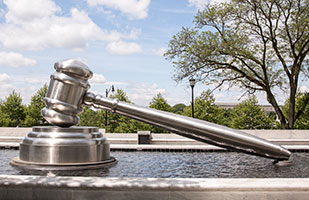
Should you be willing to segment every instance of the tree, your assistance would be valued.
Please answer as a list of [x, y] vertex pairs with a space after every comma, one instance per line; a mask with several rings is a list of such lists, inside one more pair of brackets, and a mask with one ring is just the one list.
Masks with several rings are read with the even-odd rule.
[[[86, 107], [88, 108], [84, 108], [83, 112], [79, 115], [80, 117], [80, 126], [94, 126], [102, 128], [105, 128], [106, 133], [107, 132], [118, 132], [117, 127], [120, 126], [119, 122], [123, 120], [125, 120], [123, 121], [130, 120], [126, 118], [117, 114], [114, 114], [110, 112], [103, 110], [96, 110]], [[115, 93], [109, 96], [109, 98], [117, 99], [121, 101], [128, 102], [130, 102], [125, 92], [121, 89], [117, 89]]]
[[[140, 130], [150, 130], [151, 126], [147, 124], [138, 121], [113, 113], [103, 110], [96, 110], [91, 108], [85, 107], [83, 111], [79, 116], [80, 116], [80, 126], [94, 126], [104, 128], [106, 129], [106, 132], [115, 133], [135, 133]], [[117, 99], [120, 101], [130, 103], [130, 101], [128, 97], [125, 92], [121, 89], [117, 89], [115, 93], [111, 95], [110, 94], [110, 98]], [[105, 126], [106, 121], [106, 115], [107, 117], [107, 122], [108, 126]]]
[[171, 111], [171, 106], [168, 104], [166, 99], [164, 99], [161, 93], [159, 93], [154, 97], [153, 97], [152, 101], [150, 103], [149, 107], [152, 108], [159, 110], [166, 111]]
[[[208, 84], [216, 84], [215, 88], [220, 88], [223, 84], [227, 83], [231, 86], [237, 85], [241, 87], [245, 93], [253, 94], [257, 91], [265, 92], [267, 100], [274, 108], [281, 124], [281, 128], [293, 128], [295, 120], [300, 116], [295, 113], [295, 97], [300, 79], [309, 76], [309, 60], [308, 56], [309, 48], [309, 0], [233, 0], [229, 3], [217, 4], [208, 4], [204, 10], [197, 13], [194, 20], [195, 28], [184, 28], [173, 37], [165, 54], [166, 58], [174, 63], [175, 71], [174, 77], [177, 82], [194, 76]], [[289, 112], [287, 118], [283, 113], [274, 94], [278, 88], [289, 93]]]
[[[228, 118], [226, 118], [225, 113], [226, 112], [223, 108], [219, 108], [215, 103], [215, 99], [212, 94], [210, 90], [206, 90], [208, 91], [203, 91], [199, 97], [195, 98], [194, 103], [194, 114], [195, 118], [223, 125], [228, 125]], [[193, 115], [192, 114], [192, 110], [191, 106], [187, 106], [184, 111], [184, 115], [189, 116]]]
[[[295, 126], [293, 126], [297, 129], [309, 129], [309, 104], [307, 103], [309, 100], [309, 93], [298, 93], [296, 99], [296, 112], [299, 116], [295, 122]], [[283, 107], [283, 111], [285, 115], [288, 115], [289, 101], [288, 99], [285, 103], [285, 104]]]
[[117, 99], [120, 101], [124, 102], [131, 103], [131, 102], [128, 97], [126, 93], [121, 89], [119, 89], [117, 88], [116, 92], [114, 94], [110, 95], [110, 98]]
[[[118, 132], [120, 133], [131, 132], [129, 127], [131, 126], [129, 124], [131, 123], [130, 119], [120, 115], [109, 112], [106, 112], [108, 120], [108, 126], [106, 127], [106, 131], [109, 132]], [[130, 101], [126, 93], [121, 89], [117, 89], [115, 93], [111, 95], [110, 94], [110, 98], [119, 100], [120, 101], [130, 103]]]
[[174, 113], [178, 114], [182, 114], [184, 110], [186, 107], [186, 105], [181, 103], [177, 104], [176, 103], [173, 107], [172, 105], [171, 111]]
[[3, 107], [2, 109], [3, 105], [3, 102], [0, 102], [0, 127], [8, 127], [10, 122], [10, 121], [9, 117], [7, 113], [3, 112]]
[[[135, 133], [139, 131], [150, 131], [152, 130], [152, 126], [136, 120], [125, 118], [127, 117], [123, 117], [118, 121], [118, 125], [113, 131], [113, 132], [118, 133]], [[121, 120], [122, 118], [127, 119], [125, 120]]]
[[6, 99], [2, 104], [1, 109], [1, 113], [5, 114], [3, 115], [1, 115], [3, 125], [7, 126], [12, 127], [20, 126], [23, 121], [25, 118], [25, 107], [22, 103], [22, 99], [20, 96], [20, 94], [17, 94], [13, 89], [13, 91]]
[[37, 91], [36, 94], [31, 97], [31, 99], [30, 103], [26, 109], [26, 114], [25, 119], [23, 123], [23, 126], [28, 126], [28, 127], [40, 125], [44, 124], [46, 121], [42, 116], [40, 112], [42, 108], [46, 107], [45, 106], [45, 102], [44, 104], [43, 98], [46, 97], [47, 93], [47, 88], [48, 90], [47, 84], [43, 84], [45, 85]]
[[257, 103], [258, 103], [255, 96], [253, 96], [248, 99], [242, 102], [231, 110], [231, 120], [230, 125], [232, 128], [239, 129], [270, 129], [275, 127], [275, 121], [274, 119], [267, 116], [263, 110], [259, 107]]
[[80, 121], [79, 126], [91, 126], [98, 127], [102, 128], [105, 127], [104, 122], [105, 117], [104, 119], [105, 114], [104, 111], [100, 110], [94, 110], [88, 107], [84, 107], [83, 111], [80, 115], [79, 113]]
[[[171, 110], [171, 106], [168, 104], [166, 99], [164, 99], [161, 93], [158, 93], [157, 95], [153, 97], [152, 101], [150, 102], [149, 107], [154, 109], [170, 112]], [[154, 127], [152, 127], [151, 130], [151, 132], [156, 133], [167, 133], [167, 131]]]

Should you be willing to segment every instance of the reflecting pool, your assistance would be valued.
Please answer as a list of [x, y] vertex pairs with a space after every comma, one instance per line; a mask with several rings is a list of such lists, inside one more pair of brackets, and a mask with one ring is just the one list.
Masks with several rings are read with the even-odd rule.
[[274, 165], [272, 160], [240, 153], [230, 152], [148, 152], [138, 151], [132, 152], [114, 151], [110, 154], [117, 159], [118, 163], [113, 167], [93, 170], [71, 171], [44, 171], [22, 170], [8, 165], [11, 159], [18, 156], [19, 152], [16, 150], [0, 150], [0, 173], [10, 175], [50, 175], [73, 176], [87, 176], [110, 177], [143, 177], [166, 178], [178, 177], [185, 178], [305, 178], [309, 178], [309, 153], [292, 153], [290, 160], [292, 164], [285, 166]]

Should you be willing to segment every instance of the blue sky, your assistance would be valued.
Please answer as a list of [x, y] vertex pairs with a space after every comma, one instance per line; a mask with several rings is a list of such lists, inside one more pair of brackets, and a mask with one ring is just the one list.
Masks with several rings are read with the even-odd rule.
[[[95, 75], [91, 81], [91, 90], [101, 94], [105, 94], [105, 89], [113, 85], [124, 90], [127, 94], [130, 100], [137, 104], [147, 106], [153, 97], [160, 92], [167, 99], [169, 104], [184, 103], [189, 105], [191, 98], [191, 89], [187, 81], [177, 84], [172, 78], [174, 67], [162, 55], [173, 35], [180, 31], [182, 26], [191, 27], [197, 9], [201, 9], [208, 0], [87, 0], [68, 0], [64, 1], [42, 0], [2, 0], [0, 4], [0, 99], [4, 100], [9, 95], [13, 89], [21, 94], [24, 103], [29, 103], [31, 97], [44, 83], [49, 81], [49, 76], [54, 72], [53, 65], [56, 61], [71, 58], [79, 59], [88, 65]], [[241, 94], [238, 88], [233, 88], [229, 91], [222, 90], [215, 92], [216, 102], [236, 102]], [[210, 87], [199, 82], [194, 89], [197, 95]], [[264, 95], [259, 95], [260, 103], [265, 103]]]

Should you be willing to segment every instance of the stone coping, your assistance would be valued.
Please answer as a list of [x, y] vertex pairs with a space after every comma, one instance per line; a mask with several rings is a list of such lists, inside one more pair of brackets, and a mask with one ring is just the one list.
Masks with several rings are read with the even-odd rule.
[[[110, 146], [110, 150], [113, 151], [135, 151], [168, 152], [222, 152], [231, 151], [220, 147], [218, 147], [211, 145], [152, 145], [124, 144], [111, 144]], [[309, 145], [281, 145], [290, 151], [293, 152], [309, 152]], [[13, 142], [0, 142], [0, 149], [13, 149], [18, 150], [19, 148], [19, 143]]]
[[249, 178], [240, 178], [236, 179], [226, 178], [192, 178], [125, 178], [85, 177], [46, 176], [4, 175], [0, 175], [0, 199], [94, 199], [121, 199], [125, 200], [136, 199], [193, 199], [191, 200], [199, 199], [249, 199], [253, 200], [258, 199], [308, 199], [309, 191], [309, 179], [307, 178]]
[[[205, 143], [191, 139], [187, 138], [161, 138], [157, 139], [151, 139], [151, 144], [160, 145], [205, 145]], [[309, 145], [309, 139], [301, 139], [298, 138], [294, 139], [266, 139], [269, 141], [277, 144], [284, 145]], [[123, 135], [123, 137], [119, 136], [120, 137], [110, 137], [110, 135], [107, 135], [107, 138], [111, 144], [137, 144], [138, 139], [137, 138], [126, 137], [130, 134], [125, 134], [127, 135]], [[15, 136], [0, 136], [0, 142], [14, 142], [18, 143], [22, 141], [25, 137]]]
[[0, 175], [0, 187], [10, 186], [15, 187], [23, 186], [24, 187], [30, 186], [31, 187], [39, 186], [44, 187], [59, 187], [93, 189], [116, 189], [123, 188], [141, 190], [147, 189], [146, 190], [158, 189], [165, 190], [177, 190], [188, 189], [193, 191], [216, 190], [220, 189], [221, 190], [265, 190], [269, 191], [274, 190], [280, 190], [284, 191], [289, 190], [296, 190], [300, 191], [309, 190], [309, 178], [144, 178], [136, 177], [132, 178], [120, 177], [86, 177], [64, 176], [42, 176], [20, 175]]
[[[309, 130], [240, 130], [250, 134], [267, 139], [309, 139]], [[22, 137], [26, 136], [27, 133], [31, 131], [31, 128], [22, 128], [4, 127], [0, 127], [0, 136], [13, 136]], [[137, 138], [137, 133], [105, 133], [105, 129], [100, 129], [101, 132], [104, 133], [107, 138]], [[153, 139], [177, 139], [184, 138], [184, 137], [174, 134], [160, 134], [154, 133], [156, 134], [152, 134]]]

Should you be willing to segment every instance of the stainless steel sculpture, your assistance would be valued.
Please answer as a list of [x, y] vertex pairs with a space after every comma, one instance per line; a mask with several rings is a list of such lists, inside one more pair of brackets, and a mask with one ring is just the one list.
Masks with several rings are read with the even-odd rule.
[[11, 162], [11, 164], [22, 168], [42, 170], [74, 170], [99, 168], [115, 164], [116, 162], [115, 158], [110, 156], [110, 146], [108, 141], [96, 127], [78, 127], [62, 128], [50, 126], [42, 126], [40, 127], [33, 127], [31, 132], [24, 138], [20, 145], [19, 158], [14, 158]]
[[110, 156], [110, 147], [109, 143], [97, 127], [70, 127], [71, 125], [79, 123], [78, 113], [82, 112], [82, 98], [90, 86], [87, 80], [92, 77], [92, 73], [86, 65], [78, 61], [72, 60], [62, 61], [55, 64], [56, 73], [52, 74], [47, 96], [44, 100], [46, 104], [46, 108], [41, 111], [42, 115], [50, 122], [57, 126], [33, 127], [31, 132], [24, 138], [20, 145], [20, 150], [19, 157], [12, 160], [10, 164], [20, 167], [29, 169], [60, 170], [73, 170], [99, 168], [115, 164], [117, 160]]
[[[51, 128], [52, 134], [47, 134], [47, 137], [55, 137], [54, 133], [70, 131], [70, 135], [75, 136], [71, 131], [76, 128], [66, 128], [79, 123], [79, 119], [77, 114], [81, 112], [83, 104], [106, 110], [137, 120], [141, 121], [186, 137], [221, 147], [277, 160], [285, 160], [289, 159], [290, 153], [288, 150], [280, 146], [269, 142], [263, 139], [247, 134], [243, 132], [208, 122], [183, 116], [148, 108], [142, 107], [97, 95], [87, 91], [90, 86], [87, 80], [92, 77], [92, 73], [86, 65], [79, 61], [75, 60], [65, 60], [55, 64], [56, 72], [51, 77], [47, 95], [44, 99], [46, 106], [41, 112], [44, 118], [50, 123], [64, 128]], [[40, 140], [36, 138], [45, 138], [44, 134], [50, 130], [48, 128], [36, 134], [29, 134], [22, 143], [20, 157], [21, 162], [39, 163], [44, 162], [51, 164], [55, 164], [62, 163], [61, 159], [55, 159], [54, 151], [39, 152], [39, 148], [35, 146]], [[109, 160], [109, 149], [104, 146], [104, 139], [99, 142], [95, 139], [94, 142], [103, 143], [103, 146], [92, 151], [86, 150], [86, 155], [92, 157], [92, 154], [100, 154], [101, 156], [96, 155], [94, 160], [88, 160], [84, 158], [88, 156], [82, 155], [85, 149], [72, 150], [71, 158], [63, 157], [64, 160], [69, 159], [71, 163], [81, 163], [85, 164], [93, 162], [102, 162], [102, 160]], [[46, 145], [50, 148], [55, 147], [49, 138]], [[100, 153], [93, 153], [102, 150], [105, 152], [102, 156]], [[68, 146], [74, 146], [73, 142], [69, 140]], [[78, 155], [81, 157], [74, 160], [70, 159]], [[66, 151], [56, 151], [58, 157], [61, 152], [67, 152]], [[84, 130], [77, 130], [78, 134]], [[33, 159], [37, 156], [45, 157]]]

